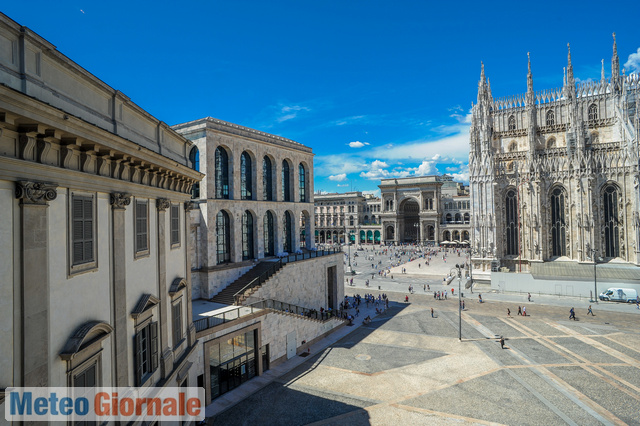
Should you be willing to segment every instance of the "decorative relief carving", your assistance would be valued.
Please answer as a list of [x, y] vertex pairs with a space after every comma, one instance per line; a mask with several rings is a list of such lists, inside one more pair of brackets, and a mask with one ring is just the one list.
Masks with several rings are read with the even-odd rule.
[[198, 203], [194, 201], [188, 201], [184, 203], [184, 208], [187, 212], [188, 211], [194, 210], [198, 208]]
[[165, 198], [158, 198], [156, 201], [156, 207], [158, 211], [164, 211], [168, 208], [169, 208], [171, 204], [169, 200]]
[[126, 193], [117, 192], [115, 193], [111, 193], [110, 198], [110, 202], [113, 210], [120, 209], [124, 210], [130, 203], [131, 201], [131, 195]]
[[17, 199], [20, 199], [22, 204], [33, 204], [46, 205], [50, 201], [57, 199], [57, 191], [56, 189], [58, 185], [54, 183], [30, 181], [18, 181], [16, 184], [15, 194]]

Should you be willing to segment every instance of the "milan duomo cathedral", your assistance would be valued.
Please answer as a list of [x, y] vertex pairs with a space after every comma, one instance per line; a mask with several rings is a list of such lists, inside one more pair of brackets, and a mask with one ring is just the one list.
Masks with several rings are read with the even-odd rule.
[[527, 271], [533, 266], [552, 262], [592, 263], [594, 256], [600, 262], [620, 264], [633, 268], [640, 266], [639, 173], [640, 87], [639, 75], [621, 73], [614, 33], [610, 80], [605, 78], [604, 60], [600, 80], [576, 83], [573, 73], [570, 49], [562, 88], [534, 92], [530, 59], [526, 94], [493, 100], [489, 81], [482, 67], [476, 104], [472, 108], [472, 122], [470, 132], [470, 192], [473, 212], [471, 238], [474, 275], [493, 270]]

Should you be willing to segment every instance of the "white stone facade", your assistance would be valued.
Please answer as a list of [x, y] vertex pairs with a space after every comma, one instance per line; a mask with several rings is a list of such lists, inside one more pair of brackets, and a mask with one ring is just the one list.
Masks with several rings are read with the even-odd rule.
[[381, 243], [380, 222], [381, 203], [380, 198], [358, 192], [349, 192], [345, 193], [323, 194], [315, 194], [315, 215], [316, 243], [321, 244], [345, 243], [345, 231], [349, 236], [349, 242], [361, 244], [377, 244]]
[[472, 209], [472, 229], [473, 263], [479, 274], [499, 267], [525, 272], [533, 262], [561, 261], [592, 262], [594, 254], [603, 261], [613, 260], [631, 265], [640, 265], [640, 224], [638, 213], [640, 207], [638, 131], [640, 127], [640, 83], [637, 75], [621, 75], [614, 34], [614, 44], [610, 79], [605, 79], [604, 62], [600, 81], [576, 84], [573, 74], [570, 50], [563, 88], [534, 92], [530, 61], [526, 94], [494, 100], [483, 67], [479, 84], [477, 104], [473, 106], [469, 156]]
[[[55, 46], [0, 13], [0, 249], [0, 358], [0, 389], [16, 386], [75, 386], [89, 376], [96, 386], [178, 386], [186, 381], [195, 385], [195, 374], [187, 367], [197, 345], [191, 317], [190, 263], [187, 248], [188, 212], [191, 188], [203, 176], [189, 167], [188, 156], [191, 143], [59, 52]], [[134, 344], [148, 325], [156, 331], [146, 369], [141, 369], [140, 354]]]

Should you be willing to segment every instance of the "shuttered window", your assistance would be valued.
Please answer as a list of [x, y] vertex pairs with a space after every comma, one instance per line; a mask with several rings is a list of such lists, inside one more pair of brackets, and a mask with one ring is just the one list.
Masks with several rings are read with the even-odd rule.
[[170, 212], [170, 233], [171, 245], [175, 245], [180, 243], [179, 220], [179, 205], [171, 205]]
[[174, 349], [181, 342], [183, 337], [182, 330], [182, 315], [181, 302], [180, 302], [172, 306], [173, 337], [173, 341]]
[[135, 215], [136, 213], [136, 252], [139, 252], [148, 250], [148, 203], [145, 201], [137, 201]]
[[153, 322], [142, 328], [134, 337], [135, 352], [136, 386], [142, 385], [158, 367], [158, 345], [157, 330], [158, 332], [157, 322]]
[[93, 198], [89, 196], [74, 196], [72, 198], [72, 265], [78, 265], [94, 261], [94, 228], [93, 205]]

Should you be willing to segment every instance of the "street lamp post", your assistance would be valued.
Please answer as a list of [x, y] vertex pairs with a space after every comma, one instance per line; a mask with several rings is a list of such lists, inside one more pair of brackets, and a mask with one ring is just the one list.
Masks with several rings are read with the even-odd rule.
[[418, 223], [414, 223], [414, 227], [416, 230], [416, 241], [418, 245], [420, 242], [420, 224]]
[[596, 258], [597, 249], [592, 248], [591, 251], [591, 255], [594, 265], [594, 294], [593, 301], [595, 301], [595, 303], [598, 303], [597, 282], [597, 256]]
[[456, 266], [450, 270], [450, 273], [454, 271], [456, 272], [458, 276], [459, 286], [458, 296], [459, 302], [459, 339], [460, 343], [462, 341], [461, 332], [461, 314], [462, 310], [461, 291], [461, 283], [462, 265], [456, 264]]

